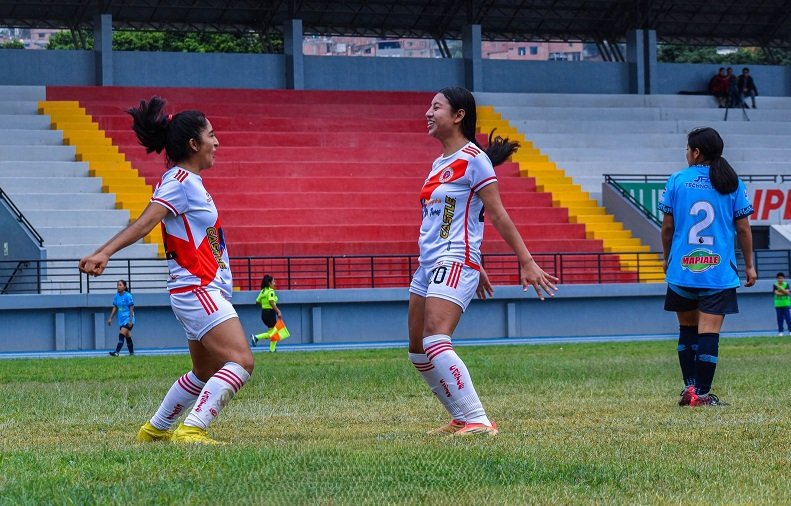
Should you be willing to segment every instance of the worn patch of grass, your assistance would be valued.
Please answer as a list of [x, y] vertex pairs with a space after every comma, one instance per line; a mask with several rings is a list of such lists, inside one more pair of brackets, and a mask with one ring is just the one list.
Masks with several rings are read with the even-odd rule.
[[679, 408], [674, 404], [681, 389], [674, 342], [659, 342], [459, 348], [491, 417], [502, 428], [500, 436], [463, 439], [428, 437], [425, 431], [446, 421], [446, 416], [406, 358], [406, 350], [259, 354], [254, 376], [212, 427], [212, 435], [233, 444], [215, 448], [136, 443], [136, 429], [150, 416], [173, 381], [190, 367], [188, 356], [24, 360], [0, 362], [0, 504], [613, 504], [738, 504], [777, 504], [791, 502], [791, 485], [787, 478], [791, 455], [791, 342], [775, 338], [723, 340], [714, 391], [732, 405], [725, 408]]

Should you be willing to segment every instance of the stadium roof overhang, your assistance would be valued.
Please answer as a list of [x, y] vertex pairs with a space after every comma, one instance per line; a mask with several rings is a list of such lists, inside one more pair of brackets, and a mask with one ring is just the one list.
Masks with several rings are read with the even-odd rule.
[[96, 14], [111, 14], [115, 30], [152, 30], [254, 32], [265, 33], [276, 30], [288, 19], [301, 19], [306, 34], [433, 38], [438, 40], [459, 39], [464, 25], [481, 24], [483, 38], [489, 40], [544, 40], [623, 41], [630, 29], [656, 29], [658, 41], [705, 45], [728, 45], [770, 47], [791, 47], [791, 9], [787, 0], [595, 0], [579, 1], [557, 0], [385, 0], [355, 1], [281, 0], [269, 1], [233, 0], [0, 0], [0, 25], [33, 28], [92, 28]]

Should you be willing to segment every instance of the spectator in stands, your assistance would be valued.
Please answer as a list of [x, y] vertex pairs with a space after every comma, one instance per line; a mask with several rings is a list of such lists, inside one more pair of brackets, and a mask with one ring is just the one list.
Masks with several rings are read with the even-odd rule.
[[119, 339], [115, 351], [108, 353], [112, 356], [118, 356], [122, 348], [125, 340], [128, 348], [129, 355], [134, 355], [134, 352], [131, 331], [135, 323], [134, 304], [134, 300], [132, 294], [127, 291], [127, 284], [125, 280], [119, 280], [117, 283], [117, 292], [114, 296], [113, 301], [113, 305], [110, 316], [107, 321], [109, 327], [112, 323], [113, 318], [117, 312], [118, 316], [119, 330]]
[[740, 96], [738, 85], [738, 79], [733, 72], [733, 68], [729, 67], [726, 69], [726, 73], [728, 81], [728, 99], [727, 99], [729, 107], [741, 107], [742, 103]]
[[[268, 339], [276, 325], [278, 319], [282, 319], [282, 314], [279, 308], [277, 307], [278, 297], [275, 291], [276, 285], [276, 281], [272, 276], [267, 274], [263, 278], [261, 282], [261, 290], [256, 299], [256, 304], [261, 306], [261, 319], [268, 331], [260, 334], [251, 334], [251, 344], [254, 348], [260, 339]], [[276, 347], [276, 341], [270, 344], [270, 351], [274, 351], [273, 343]]]
[[790, 335], [791, 333], [791, 299], [788, 282], [785, 281], [784, 273], [780, 272], [776, 274], [776, 281], [773, 285], [774, 303], [776, 314], [778, 330], [778, 336], [783, 336], [783, 326], [784, 320]]
[[716, 99], [719, 107], [722, 108], [726, 107], [728, 98], [728, 80], [725, 67], [721, 67], [716, 75], [711, 78], [709, 85], [709, 91]]
[[556, 278], [546, 273], [535, 262], [501, 202], [494, 166], [503, 162], [518, 148], [518, 144], [502, 138], [490, 136], [488, 148], [483, 149], [476, 140], [476, 105], [473, 95], [464, 88], [451, 87], [443, 89], [434, 96], [425, 115], [429, 134], [442, 144], [442, 154], [434, 162], [420, 193], [423, 216], [419, 239], [419, 265], [411, 282], [408, 315], [409, 339], [409, 358], [451, 416], [451, 421], [431, 433], [464, 435], [481, 433], [493, 435], [497, 433], [496, 424], [489, 420], [473, 385], [469, 372], [452, 347], [451, 336], [473, 295], [485, 293], [489, 278], [480, 278], [481, 253], [480, 248], [483, 236], [483, 211], [484, 207], [493, 225], [516, 254], [520, 265], [521, 284], [526, 291], [532, 284], [542, 301], [545, 294], [554, 295]]
[[725, 315], [738, 312], [736, 289], [740, 283], [735, 264], [734, 237], [738, 238], [744, 257], [746, 272], [745, 286], [753, 286], [756, 280], [749, 215], [753, 212], [744, 184], [722, 154], [724, 144], [718, 132], [711, 128], [699, 128], [689, 133], [686, 156], [689, 167], [671, 175], [660, 198], [659, 208], [664, 214], [661, 233], [664, 256], [664, 267], [668, 285], [664, 310], [676, 312], [680, 327], [678, 353], [684, 385], [679, 405], [702, 406], [723, 404], [710, 392], [718, 359], [719, 334]]
[[749, 68], [742, 68], [742, 73], [738, 78], [737, 84], [740, 95], [740, 99], [741, 103], [748, 107], [745, 101], [745, 97], [749, 96], [752, 104], [752, 108], [756, 109], [756, 104], [755, 97], [759, 94], [753, 78], [750, 74]]
[[[164, 241], [170, 274], [168, 284], [172, 309], [186, 332], [193, 367], [173, 384], [153, 417], [140, 428], [137, 437], [139, 441], [169, 440], [187, 443], [219, 444], [207, 435], [207, 428], [227, 403], [248, 380], [253, 370], [253, 357], [236, 312], [230, 302], [233, 286], [225, 240], [216, 208], [202, 181], [201, 172], [212, 167], [219, 143], [208, 119], [199, 111], [189, 110], [173, 115], [164, 114], [166, 102], [157, 96], [127, 111], [133, 117], [133, 130], [148, 153], [165, 151], [167, 167], [148, 205], [137, 219], [94, 252], [80, 260], [80, 271], [96, 276], [101, 275], [112, 255], [146, 236], [157, 225], [162, 223]], [[169, 431], [181, 413], [187, 412], [193, 404], [197, 404], [174, 432]]]

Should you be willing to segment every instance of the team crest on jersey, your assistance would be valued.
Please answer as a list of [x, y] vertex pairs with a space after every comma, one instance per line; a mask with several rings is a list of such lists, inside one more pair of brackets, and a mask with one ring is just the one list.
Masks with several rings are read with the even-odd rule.
[[440, 183], [444, 183], [452, 179], [454, 174], [454, 171], [452, 167], [451, 167], [444, 168], [439, 177], [439, 181]]
[[681, 258], [681, 263], [682, 269], [686, 269], [693, 273], [702, 273], [720, 264], [721, 260], [721, 256], [709, 250], [703, 249], [696, 249]]
[[206, 196], [207, 200], [206, 201], [207, 203], [211, 203], [213, 199], [212, 198], [208, 191], [206, 191]]

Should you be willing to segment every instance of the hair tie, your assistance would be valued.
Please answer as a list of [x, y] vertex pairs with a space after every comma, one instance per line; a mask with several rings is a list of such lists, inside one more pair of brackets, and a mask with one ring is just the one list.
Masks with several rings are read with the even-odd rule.
[[173, 118], [173, 114], [168, 114], [167, 118], [168, 122], [171, 122]]

